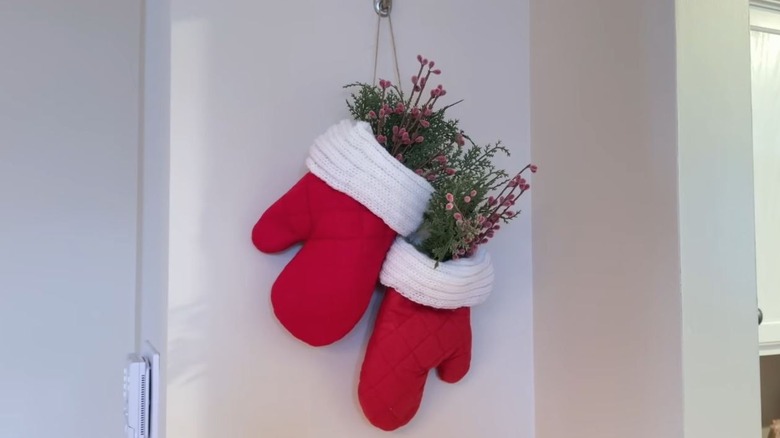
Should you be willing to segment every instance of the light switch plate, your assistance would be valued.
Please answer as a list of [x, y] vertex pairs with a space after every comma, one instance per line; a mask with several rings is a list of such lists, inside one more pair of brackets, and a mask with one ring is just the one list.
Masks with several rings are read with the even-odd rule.
[[129, 354], [124, 373], [124, 381], [123, 392], [124, 398], [125, 434], [126, 438], [149, 438], [148, 433], [150, 369], [146, 360], [137, 354]]
[[140, 354], [134, 353], [129, 355], [124, 372], [124, 388], [123, 392], [125, 404], [124, 412], [125, 418], [125, 438], [158, 438], [159, 434], [160, 380], [160, 355], [153, 345], [147, 341], [143, 345]]
[[149, 418], [148, 416], [149, 426], [148, 431], [149, 433], [147, 438], [158, 438], [160, 421], [159, 415], [160, 401], [161, 374], [160, 355], [156, 349], [149, 341], [145, 341], [141, 349], [141, 356], [148, 362], [150, 369], [149, 402]]

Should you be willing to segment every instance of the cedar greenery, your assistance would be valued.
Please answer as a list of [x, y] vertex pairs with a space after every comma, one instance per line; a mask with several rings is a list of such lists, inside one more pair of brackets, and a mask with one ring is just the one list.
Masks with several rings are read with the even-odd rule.
[[451, 169], [443, 158], [464, 140], [458, 126], [458, 121], [447, 118], [445, 113], [453, 104], [434, 111], [433, 104], [429, 103], [423, 108], [415, 107], [409, 110], [400, 89], [381, 79], [379, 87], [363, 83], [356, 83], [345, 86], [358, 88], [358, 92], [353, 94], [347, 104], [353, 118], [370, 124], [378, 142], [392, 155], [409, 168], [414, 170], [429, 181], [433, 182]]
[[370, 123], [378, 143], [403, 164], [431, 182], [435, 190], [424, 216], [423, 225], [411, 239], [419, 250], [438, 262], [472, 256], [480, 244], [486, 243], [502, 226], [520, 213], [512, 209], [520, 196], [531, 188], [523, 175], [527, 171], [536, 172], [536, 166], [529, 164], [511, 178], [506, 171], [495, 167], [493, 160], [497, 154], [509, 155], [509, 150], [499, 142], [482, 146], [478, 145], [460, 130], [458, 120], [446, 118], [446, 111], [458, 102], [434, 110], [435, 104], [447, 93], [441, 84], [430, 90], [427, 98], [423, 98], [430, 77], [441, 73], [434, 63], [418, 55], [420, 70], [411, 80], [413, 87], [410, 95], [406, 97], [400, 88], [385, 80], [380, 80], [378, 86], [362, 83], [349, 84], [344, 88], [358, 88], [346, 103], [353, 118]]

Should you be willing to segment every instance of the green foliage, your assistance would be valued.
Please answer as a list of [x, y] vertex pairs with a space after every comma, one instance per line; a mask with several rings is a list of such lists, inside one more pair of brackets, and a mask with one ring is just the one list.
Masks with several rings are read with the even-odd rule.
[[[347, 105], [350, 113], [355, 120], [364, 121], [371, 123], [373, 128], [376, 129], [376, 119], [372, 120], [367, 117], [370, 111], [378, 112], [386, 102], [393, 106], [402, 100], [399, 92], [384, 93], [380, 87], [360, 82], [356, 82], [344, 86], [345, 89], [358, 88], [357, 93], [352, 93], [351, 98], [347, 100]], [[380, 133], [374, 131], [377, 135]]]
[[487, 225], [494, 208], [488, 201], [490, 192], [507, 183], [508, 176], [505, 170], [496, 168], [492, 160], [498, 152], [509, 155], [509, 151], [499, 142], [493, 145], [478, 146], [469, 139], [470, 145], [463, 153], [450, 161], [450, 165], [459, 170], [453, 175], [441, 178], [424, 217], [423, 228], [420, 232], [420, 242], [417, 246], [421, 251], [438, 262], [471, 255], [486, 236]]
[[469, 136], [464, 136], [471, 145], [462, 156], [453, 159], [453, 166], [458, 169], [457, 178], [466, 181], [470, 181], [479, 187], [478, 190], [488, 192], [496, 189], [506, 184], [509, 176], [505, 170], [496, 168], [493, 162], [493, 158], [499, 153], [510, 156], [509, 150], [499, 141], [494, 144], [488, 144], [484, 146], [478, 146]]
[[[424, 216], [423, 225], [411, 239], [420, 251], [439, 262], [472, 256], [479, 245], [486, 243], [500, 227], [499, 223], [507, 223], [518, 215], [510, 209], [521, 195], [531, 187], [521, 175], [527, 170], [536, 172], [536, 166], [529, 165], [511, 178], [505, 170], [496, 168], [493, 160], [497, 154], [509, 155], [509, 150], [499, 142], [482, 146], [477, 144], [460, 129], [458, 120], [447, 118], [446, 111], [460, 101], [434, 110], [435, 103], [447, 93], [441, 85], [429, 91], [430, 98], [422, 99], [429, 78], [442, 72], [433, 69], [434, 63], [418, 56], [421, 66], [419, 72], [412, 80], [414, 88], [409, 96], [405, 96], [399, 88], [381, 79], [378, 86], [358, 82], [344, 86], [354, 90], [347, 102], [348, 109], [355, 120], [369, 123], [378, 142], [395, 158], [430, 182], [435, 190]], [[426, 66], [428, 75], [422, 78]]]
[[430, 124], [430, 128], [422, 128], [422, 134], [425, 140], [420, 144], [408, 150], [404, 158], [405, 163], [409, 168], [427, 171], [432, 170], [431, 162], [435, 157], [443, 155], [450, 158], [449, 154], [457, 144], [455, 140], [460, 133], [457, 120], [446, 118], [445, 111], [449, 106], [436, 111], [428, 120]]
[[[406, 98], [398, 87], [392, 86], [384, 90], [380, 87], [364, 83], [353, 83], [344, 87], [357, 89], [346, 102], [353, 119], [370, 123], [375, 136], [383, 136], [389, 140], [393, 138], [393, 127], [404, 127], [416, 136], [422, 137], [422, 142], [410, 146], [394, 145], [390, 140], [380, 144], [406, 166], [422, 175], [435, 185], [436, 181], [448, 168], [436, 159], [441, 156], [451, 157], [458, 154], [457, 141], [461, 133], [457, 120], [446, 118], [446, 111], [455, 104], [433, 111], [431, 103], [427, 102], [420, 106], [414, 106], [411, 98]], [[427, 128], [416, 118], [412, 116], [412, 109], [425, 110], [426, 104], [431, 111], [431, 115], [418, 117], [428, 123]], [[383, 119], [379, 117], [380, 109], [389, 108], [393, 110]], [[399, 104], [403, 105], [404, 110], [400, 112], [396, 111]]]

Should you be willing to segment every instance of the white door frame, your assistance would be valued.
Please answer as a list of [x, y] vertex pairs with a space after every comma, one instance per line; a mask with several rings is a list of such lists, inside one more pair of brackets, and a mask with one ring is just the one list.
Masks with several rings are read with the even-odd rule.
[[677, 0], [676, 16], [677, 28], [678, 171], [682, 287], [683, 343], [683, 381], [685, 437], [747, 437], [760, 435], [760, 387], [758, 354], [754, 211], [750, 51], [749, 38], [749, 5], [747, 0]]
[[138, 270], [136, 312], [136, 351], [140, 351], [144, 342], [149, 341], [161, 354], [158, 421], [150, 423], [153, 428], [151, 438], [164, 438], [166, 434], [166, 398], [168, 283], [168, 257], [170, 150], [170, 29], [170, 0], [143, 0], [142, 67], [141, 126], [141, 143], [139, 159], [139, 229]]
[[755, 7], [763, 8], [780, 12], [780, 1], [776, 0], [750, 0], [750, 4]]
[[[750, 16], [751, 30], [776, 35], [780, 35], [780, 1], [771, 1], [763, 0], [750, 2], [753, 6], [750, 12]], [[759, 328], [760, 355], [771, 355], [780, 353], [780, 323], [776, 318], [773, 320], [767, 317], [765, 312], [763, 324]], [[761, 264], [759, 263], [757, 267], [759, 270], [758, 286], [761, 287]], [[761, 161], [755, 160], [756, 165]], [[756, 251], [760, 251], [759, 247]]]

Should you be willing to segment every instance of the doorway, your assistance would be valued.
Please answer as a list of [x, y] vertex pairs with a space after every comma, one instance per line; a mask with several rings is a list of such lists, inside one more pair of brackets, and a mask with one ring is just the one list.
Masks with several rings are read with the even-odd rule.
[[753, 129], [755, 226], [756, 230], [756, 259], [757, 289], [759, 308], [759, 350], [761, 357], [762, 437], [777, 436], [777, 432], [770, 432], [772, 422], [780, 417], [780, 294], [776, 293], [780, 282], [780, 272], [777, 268], [777, 262], [780, 255], [780, 158], [780, 74], [780, 3], [762, 1], [754, 3], [751, 12], [751, 65]]

